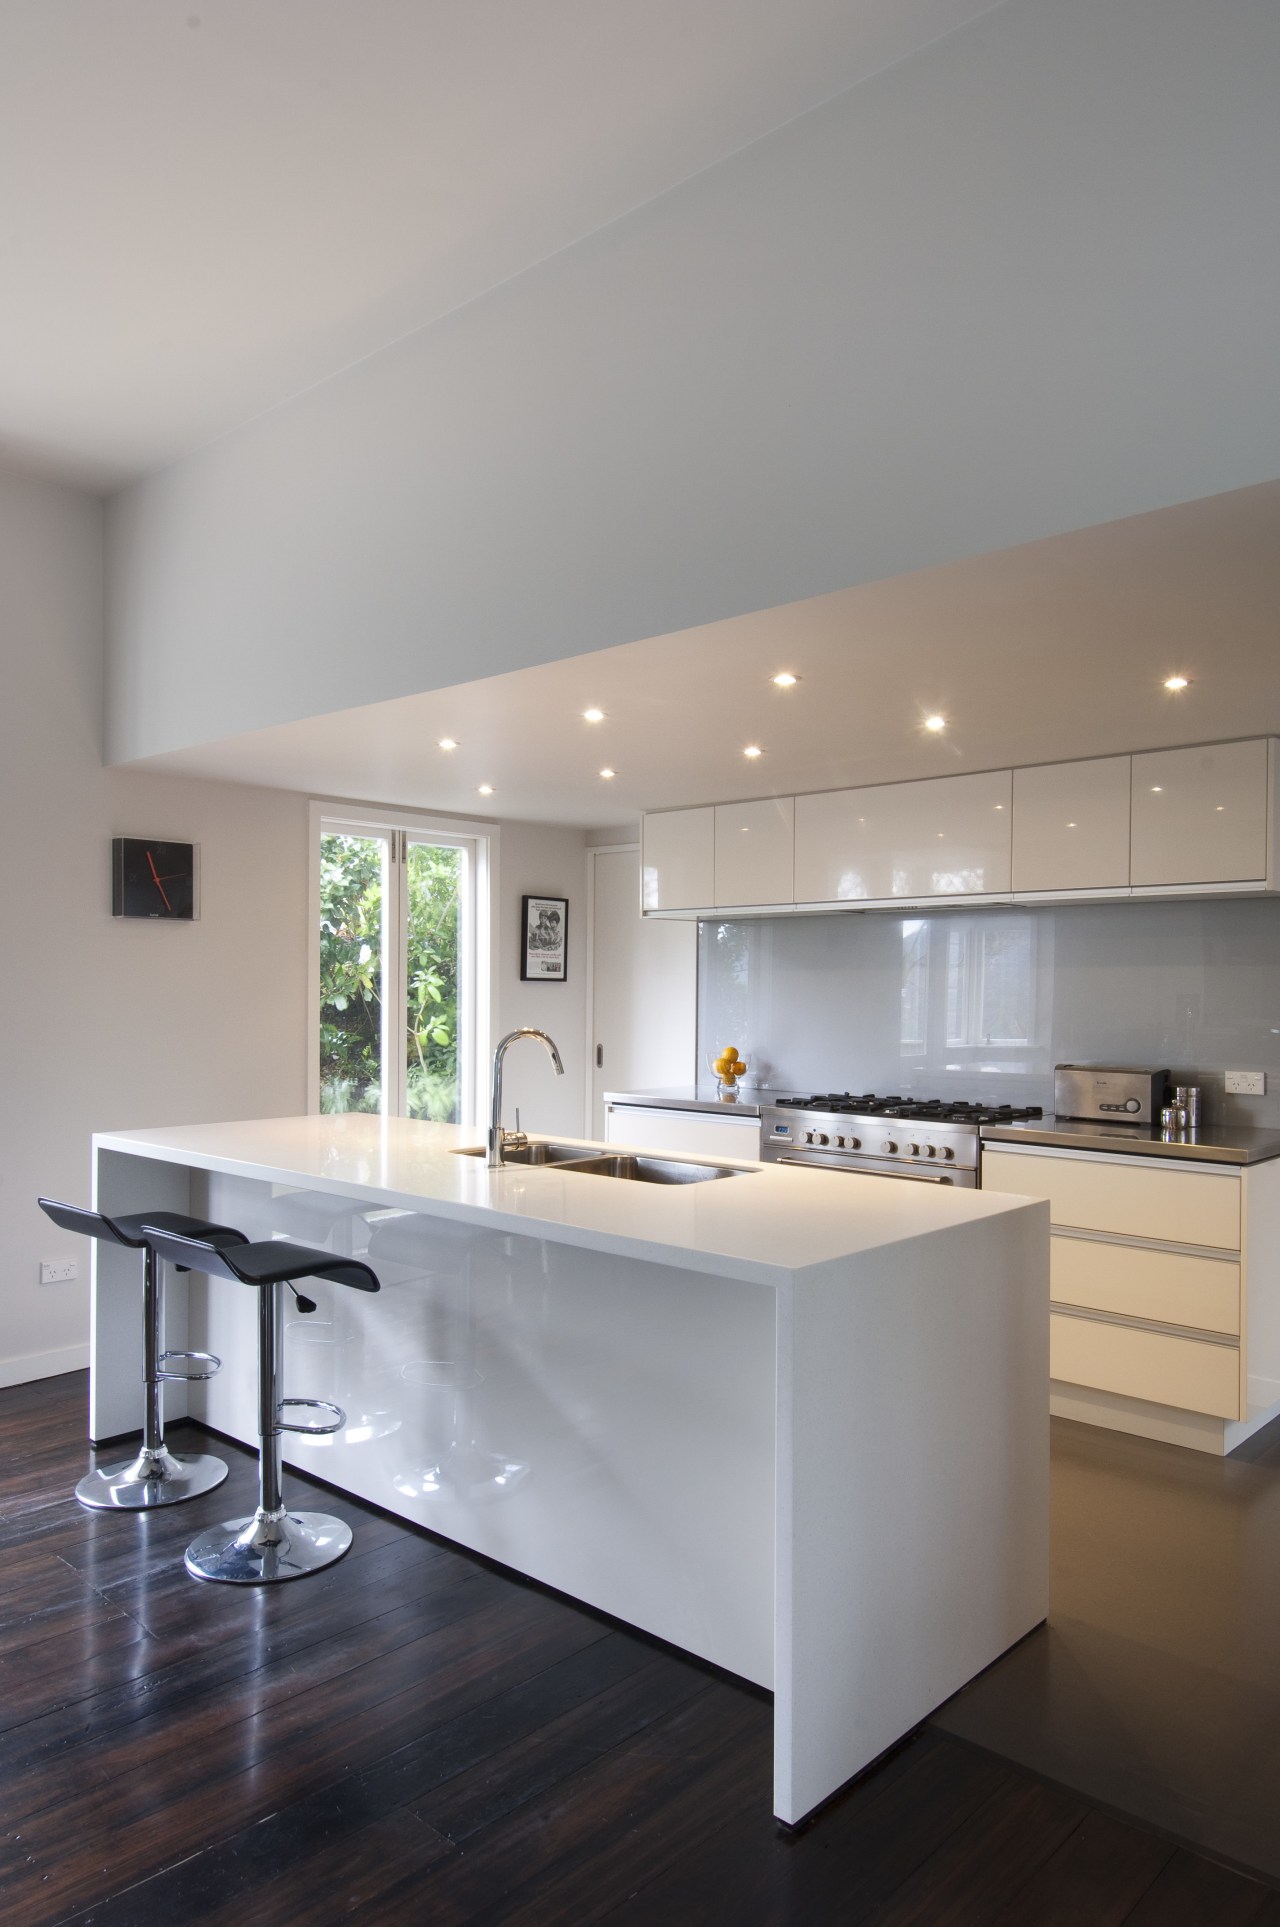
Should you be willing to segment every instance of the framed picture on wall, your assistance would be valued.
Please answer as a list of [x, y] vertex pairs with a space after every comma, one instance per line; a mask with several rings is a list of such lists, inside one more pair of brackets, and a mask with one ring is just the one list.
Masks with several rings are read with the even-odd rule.
[[523, 981], [564, 982], [567, 975], [567, 929], [569, 905], [567, 899], [526, 895], [522, 899], [522, 940], [521, 977]]

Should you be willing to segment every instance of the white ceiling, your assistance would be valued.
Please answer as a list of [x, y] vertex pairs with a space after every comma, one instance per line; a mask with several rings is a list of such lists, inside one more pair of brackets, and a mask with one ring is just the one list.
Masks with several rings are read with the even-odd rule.
[[[706, 803], [1280, 732], [1280, 481], [702, 628], [153, 758], [144, 767], [450, 811], [603, 827], [627, 822], [639, 808]], [[782, 668], [802, 679], [784, 694], [769, 679]], [[1161, 686], [1175, 672], [1191, 683], [1175, 697]], [[940, 736], [922, 728], [935, 711], [948, 719]], [[582, 720], [591, 705], [607, 712], [596, 726]], [[750, 742], [764, 751], [756, 762], [741, 755]], [[455, 752], [436, 747], [445, 734], [458, 739]]]
[[0, 0], [0, 452], [6, 461], [107, 488], [161, 465], [429, 322], [986, 10], [987, 0]]

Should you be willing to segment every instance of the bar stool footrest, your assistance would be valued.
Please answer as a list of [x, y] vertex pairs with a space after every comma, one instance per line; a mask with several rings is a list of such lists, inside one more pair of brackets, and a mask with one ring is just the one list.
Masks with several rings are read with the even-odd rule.
[[305, 1423], [291, 1423], [278, 1415], [277, 1422], [281, 1431], [319, 1436], [333, 1434], [343, 1429], [347, 1423], [345, 1411], [332, 1401], [312, 1398], [285, 1398], [280, 1401], [277, 1410], [280, 1415], [288, 1408], [304, 1408], [326, 1412], [333, 1415], [332, 1422], [311, 1424]]
[[[192, 1350], [166, 1350], [160, 1354], [160, 1367], [156, 1375], [159, 1380], [166, 1382], [193, 1383], [206, 1381], [216, 1376], [223, 1366], [221, 1358], [211, 1353]], [[204, 1371], [168, 1371], [163, 1368], [171, 1360], [186, 1360], [207, 1365], [211, 1368]]]

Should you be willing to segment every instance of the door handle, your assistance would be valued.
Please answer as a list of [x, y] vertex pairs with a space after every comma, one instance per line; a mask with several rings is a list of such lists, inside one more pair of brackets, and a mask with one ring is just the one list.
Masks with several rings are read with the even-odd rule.
[[595, 1059], [597, 1068], [602, 1068], [604, 1060], [603, 1045], [598, 1043], [596, 1047]]

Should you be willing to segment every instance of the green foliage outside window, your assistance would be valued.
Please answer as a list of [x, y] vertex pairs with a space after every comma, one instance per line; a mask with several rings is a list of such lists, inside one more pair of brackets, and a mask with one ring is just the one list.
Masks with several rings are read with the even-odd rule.
[[[382, 841], [374, 838], [332, 834], [322, 837], [320, 868], [320, 1075], [322, 1112], [377, 1111], [381, 1108], [382, 956]], [[458, 1116], [458, 915], [463, 853], [449, 846], [415, 843], [408, 850], [408, 918], [404, 1028], [407, 1109], [410, 1116], [451, 1122]]]

